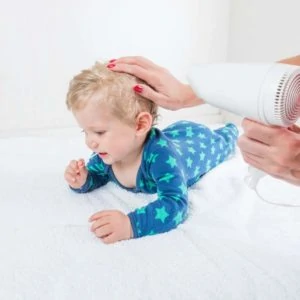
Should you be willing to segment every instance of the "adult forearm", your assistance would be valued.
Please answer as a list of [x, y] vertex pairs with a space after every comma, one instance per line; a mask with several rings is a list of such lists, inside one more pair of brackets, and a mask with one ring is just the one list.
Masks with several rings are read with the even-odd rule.
[[300, 67], [300, 55], [292, 57], [291, 57], [280, 60], [279, 62], [282, 63], [294, 65], [299, 65]]

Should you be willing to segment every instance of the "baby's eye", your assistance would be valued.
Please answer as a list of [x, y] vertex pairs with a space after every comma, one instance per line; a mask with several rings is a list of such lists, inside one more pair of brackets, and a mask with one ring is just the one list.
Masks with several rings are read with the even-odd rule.
[[94, 132], [98, 135], [101, 135], [105, 133], [104, 131], [103, 131]]

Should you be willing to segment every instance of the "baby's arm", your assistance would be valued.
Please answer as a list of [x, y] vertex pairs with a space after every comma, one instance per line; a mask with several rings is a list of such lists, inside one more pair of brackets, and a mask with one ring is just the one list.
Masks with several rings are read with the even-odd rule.
[[134, 238], [166, 232], [175, 228], [186, 219], [188, 203], [187, 186], [185, 176], [180, 161], [176, 159], [176, 155], [164, 155], [160, 153], [157, 157], [155, 162], [151, 163], [149, 170], [149, 172], [157, 186], [158, 199], [144, 207], [138, 209], [128, 214], [130, 219]]
[[72, 190], [79, 193], [86, 193], [91, 191], [104, 185], [108, 182], [108, 174], [106, 173], [106, 169], [104, 165], [101, 160], [97, 157], [92, 157], [86, 167], [83, 158], [78, 161], [71, 161], [66, 169], [65, 174], [65, 178]]

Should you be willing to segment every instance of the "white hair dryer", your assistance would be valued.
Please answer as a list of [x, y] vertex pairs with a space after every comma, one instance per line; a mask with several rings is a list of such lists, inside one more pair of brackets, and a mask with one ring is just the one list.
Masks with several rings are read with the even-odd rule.
[[[214, 64], [201, 64], [193, 66], [189, 71], [187, 78], [192, 88], [198, 97], [203, 99], [207, 103], [217, 107], [247, 118], [269, 125], [275, 125], [287, 127], [295, 123], [300, 116], [300, 67], [296, 66], [278, 63], [216, 63]], [[249, 187], [255, 189], [260, 178], [266, 174], [254, 168], [249, 168], [249, 175], [246, 179]]]

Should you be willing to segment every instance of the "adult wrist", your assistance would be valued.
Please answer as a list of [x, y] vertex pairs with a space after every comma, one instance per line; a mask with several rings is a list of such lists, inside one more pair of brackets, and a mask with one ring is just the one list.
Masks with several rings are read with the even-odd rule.
[[186, 94], [184, 98], [185, 100], [184, 107], [191, 107], [206, 103], [203, 100], [203, 99], [197, 97], [197, 96], [193, 90], [190, 85], [186, 84], [185, 87], [185, 94]]

